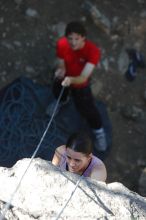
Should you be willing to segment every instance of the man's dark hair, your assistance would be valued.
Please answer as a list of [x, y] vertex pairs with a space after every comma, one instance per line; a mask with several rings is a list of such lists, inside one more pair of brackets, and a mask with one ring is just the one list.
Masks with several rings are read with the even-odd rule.
[[76, 132], [71, 135], [68, 139], [66, 144], [66, 148], [69, 148], [77, 152], [83, 153], [84, 154], [88, 156], [91, 152], [92, 154], [93, 148], [93, 142], [91, 138], [88, 133], [83, 131], [78, 131], [80, 132]]
[[80, 22], [76, 21], [71, 21], [73, 22], [68, 23], [65, 30], [65, 35], [66, 37], [71, 34], [74, 33], [76, 33], [82, 36], [86, 36], [86, 31], [84, 27]]

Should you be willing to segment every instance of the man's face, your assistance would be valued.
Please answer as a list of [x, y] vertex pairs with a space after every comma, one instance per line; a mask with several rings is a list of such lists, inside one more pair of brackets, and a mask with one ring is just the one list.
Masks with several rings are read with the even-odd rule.
[[78, 152], [76, 152], [73, 150], [69, 148], [67, 148], [66, 151], [67, 156], [67, 160], [68, 170], [73, 173], [80, 174], [82, 174], [88, 165], [91, 159], [91, 155], [87, 156], [82, 153]]
[[85, 36], [83, 36], [79, 34], [75, 33], [71, 33], [71, 34], [67, 36], [68, 41], [70, 45], [73, 50], [79, 50], [80, 49], [84, 46], [85, 42]]

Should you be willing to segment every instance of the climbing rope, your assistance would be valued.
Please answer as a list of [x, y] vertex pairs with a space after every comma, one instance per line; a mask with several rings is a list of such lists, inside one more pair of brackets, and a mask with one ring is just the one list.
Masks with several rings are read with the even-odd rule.
[[62, 209], [60, 211], [55, 219], [56, 220], [58, 220], [63, 212], [67, 206], [69, 202], [73, 196], [75, 192], [79, 185], [79, 184], [83, 177], [83, 175], [81, 175], [78, 180], [76, 184], [69, 197]]
[[41, 138], [39, 143], [36, 148], [36, 149], [32, 155], [30, 159], [30, 162], [29, 162], [27, 167], [23, 174], [22, 175], [19, 181], [17, 186], [16, 187], [14, 191], [10, 197], [9, 201], [7, 202], [2, 211], [2, 213], [0, 217], [0, 220], [4, 220], [4, 218], [8, 209], [9, 209], [16, 193], [18, 190], [24, 177], [28, 170], [32, 162], [32, 161], [36, 155], [45, 137], [48, 130], [49, 129], [54, 117], [59, 104], [61, 98], [64, 90], [64, 87], [62, 87], [62, 89], [56, 103], [53, 113], [49, 122]]

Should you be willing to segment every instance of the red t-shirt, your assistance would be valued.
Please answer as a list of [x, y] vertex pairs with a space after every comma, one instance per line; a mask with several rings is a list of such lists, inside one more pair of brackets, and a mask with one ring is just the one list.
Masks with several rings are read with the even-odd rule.
[[[66, 71], [66, 76], [79, 76], [81, 73], [86, 63], [89, 62], [96, 65], [99, 62], [100, 58], [100, 50], [95, 44], [88, 40], [85, 40], [85, 44], [84, 47], [78, 50], [73, 50], [70, 46], [68, 41], [66, 37], [63, 37], [58, 40], [57, 45], [56, 51], [57, 53], [57, 57], [64, 60], [65, 61]], [[72, 86], [77, 88], [81, 88], [86, 86], [88, 84], [88, 80], [87, 82], [80, 84], [73, 84]]]

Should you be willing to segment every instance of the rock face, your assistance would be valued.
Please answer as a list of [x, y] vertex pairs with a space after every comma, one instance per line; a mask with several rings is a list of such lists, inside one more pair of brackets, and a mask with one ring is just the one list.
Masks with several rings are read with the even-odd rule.
[[139, 181], [139, 191], [142, 195], [146, 197], [146, 168], [144, 168], [141, 174]]
[[[1, 211], [5, 213], [6, 219], [11, 220], [17, 219], [26, 220], [37, 219], [41, 220], [58, 219], [59, 212], [62, 210], [60, 217], [60, 219], [78, 220], [79, 219], [108, 219], [115, 220], [122, 219], [126, 220], [137, 219], [142, 220], [146, 219], [146, 199], [131, 191], [130, 191], [120, 183], [112, 183], [107, 185], [104, 183], [99, 182], [86, 178], [81, 178], [79, 184], [75, 191], [75, 185], [79, 179], [79, 175], [74, 175], [68, 172], [62, 172], [56, 167], [55, 167], [48, 162], [39, 158], [35, 158], [29, 167], [30, 159], [24, 159], [19, 161], [11, 168], [0, 167], [0, 207]], [[4, 208], [6, 208], [5, 202], [11, 202], [11, 205], [8, 210], [4, 212]], [[23, 177], [23, 175], [28, 166], [29, 168]], [[16, 186], [21, 182], [19, 187]]]

